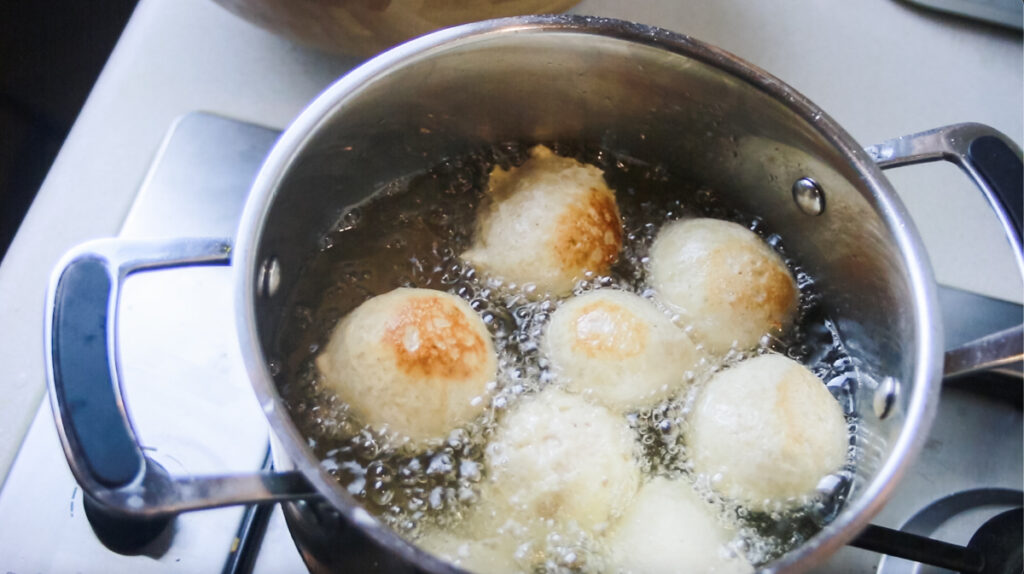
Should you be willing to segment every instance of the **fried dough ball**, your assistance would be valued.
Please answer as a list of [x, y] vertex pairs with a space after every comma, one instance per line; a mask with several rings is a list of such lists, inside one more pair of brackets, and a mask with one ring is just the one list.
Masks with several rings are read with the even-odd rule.
[[473, 246], [461, 256], [486, 273], [520, 285], [533, 283], [539, 292], [563, 295], [570, 293], [575, 284], [588, 271], [599, 274], [606, 273], [617, 258], [622, 246], [622, 224], [614, 193], [609, 189], [599, 168], [556, 155], [546, 147], [539, 145], [529, 150], [530, 158], [520, 166], [506, 170], [496, 166], [491, 173], [488, 185], [488, 200], [479, 211]]
[[738, 224], [714, 219], [700, 218], [672, 222], [661, 229], [650, 251], [650, 267], [651, 281], [659, 299], [683, 317], [693, 328], [695, 341], [703, 344], [710, 353], [723, 354], [734, 346], [741, 350], [754, 348], [764, 334], [781, 332], [792, 323], [798, 303], [798, 290], [794, 279], [781, 258], [753, 232]]
[[714, 507], [698, 495], [687, 482], [659, 477], [642, 486], [630, 507], [609, 533], [608, 543], [617, 571], [623, 574], [674, 574], [678, 573], [735, 574], [752, 572], [753, 568], [743, 557], [730, 550], [727, 545], [733, 536], [733, 531], [716, 516]]
[[583, 529], [599, 531], [624, 510], [640, 484], [640, 471], [634, 459], [635, 441], [625, 418], [575, 395], [549, 388], [523, 401], [502, 421], [485, 453], [489, 474], [481, 494], [481, 504], [492, 508], [492, 516], [510, 517], [525, 525], [555, 521], [574, 523]]
[[465, 301], [448, 293], [424, 289], [400, 288], [366, 301], [340, 321], [316, 362], [325, 384], [346, 402], [359, 420], [378, 430], [390, 432], [418, 447], [431, 439], [444, 437], [450, 430], [473, 419], [485, 408], [488, 383], [496, 379], [497, 357], [485, 324]]
[[742, 362], [715, 375], [702, 390], [694, 408], [687, 441], [695, 471], [711, 479], [710, 484], [717, 492], [750, 508], [762, 510], [799, 504], [812, 494], [821, 478], [840, 469], [845, 461], [848, 442], [847, 427], [842, 408], [820, 379], [799, 363], [781, 355], [765, 354]]
[[417, 543], [423, 549], [467, 571], [491, 574], [515, 574], [523, 571], [515, 561], [516, 542], [512, 537], [495, 535], [480, 537], [437, 530], [433, 530], [425, 534]]
[[573, 298], [557, 309], [548, 324], [543, 343], [556, 375], [569, 390], [588, 396], [617, 411], [629, 411], [662, 399], [684, 386], [689, 380], [687, 374], [698, 366], [701, 357], [685, 333], [649, 301], [629, 292], [604, 289]]
[[605, 549], [593, 535], [576, 524], [552, 520], [523, 522], [507, 514], [507, 507], [491, 517], [479, 510], [488, 508], [486, 504], [469, 509], [461, 522], [453, 529], [430, 528], [416, 541], [420, 547], [464, 569], [482, 574], [551, 572], [550, 564], [559, 564], [558, 572], [608, 572]]

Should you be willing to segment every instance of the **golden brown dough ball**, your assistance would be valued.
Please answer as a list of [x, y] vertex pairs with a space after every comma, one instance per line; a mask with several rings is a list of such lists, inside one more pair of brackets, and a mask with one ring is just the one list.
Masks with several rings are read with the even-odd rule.
[[570, 299], [554, 312], [545, 334], [543, 344], [556, 376], [570, 390], [591, 398], [617, 411], [628, 411], [659, 401], [688, 384], [687, 372], [692, 373], [698, 367], [700, 355], [684, 332], [676, 326], [652, 302], [632, 293], [604, 288]]
[[486, 273], [520, 285], [534, 284], [539, 292], [560, 295], [568, 294], [576, 283], [588, 271], [598, 274], [606, 273], [617, 258], [622, 246], [622, 225], [614, 193], [609, 189], [599, 168], [554, 154], [550, 149], [539, 145], [529, 150], [530, 158], [520, 166], [505, 170], [496, 166], [491, 173], [488, 188], [488, 199], [479, 212], [473, 246], [461, 256]]
[[701, 218], [672, 222], [661, 229], [650, 251], [650, 277], [658, 298], [691, 325], [695, 342], [702, 343], [711, 353], [722, 354], [734, 346], [742, 350], [753, 348], [766, 333], [780, 333], [792, 323], [798, 304], [798, 290], [794, 279], [781, 258], [753, 232], [738, 224], [714, 219]]
[[358, 419], [378, 430], [390, 432], [421, 447], [429, 439], [443, 438], [451, 429], [473, 420], [487, 405], [487, 385], [496, 378], [497, 360], [492, 341], [483, 322], [467, 303], [456, 296], [434, 290], [401, 288], [366, 301], [339, 322], [325, 348], [315, 361], [325, 385], [334, 390], [349, 406]]

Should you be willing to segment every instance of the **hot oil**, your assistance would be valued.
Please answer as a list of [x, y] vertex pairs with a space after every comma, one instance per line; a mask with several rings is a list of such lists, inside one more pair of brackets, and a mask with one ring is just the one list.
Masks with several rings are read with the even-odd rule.
[[[538, 392], [552, 379], [539, 345], [544, 328], [560, 300], [529, 293], [531, 286], [510, 285], [482, 275], [458, 257], [471, 245], [476, 211], [483, 200], [488, 174], [495, 164], [508, 168], [524, 162], [527, 147], [508, 143], [439, 165], [430, 171], [393, 182], [342, 216], [336, 227], [323, 236], [320, 251], [310, 259], [290, 297], [289, 314], [277, 342], [280, 358], [277, 381], [290, 413], [326, 469], [373, 513], [400, 533], [415, 540], [424, 526], [454, 528], [478, 500], [481, 481], [485, 478], [484, 449], [503, 413], [522, 396]], [[400, 286], [443, 290], [465, 299], [487, 325], [498, 353], [499, 367], [484, 415], [420, 452], [411, 452], [389, 437], [361, 424], [321, 381], [313, 362], [338, 320], [365, 300]], [[590, 276], [576, 285], [575, 294], [609, 286], [651, 297], [646, 282], [647, 253], [662, 224], [684, 217], [707, 216], [740, 222], [759, 234], [783, 256], [797, 280], [801, 299], [797, 323], [784, 337], [765, 337], [757, 351], [729, 354], [695, 382], [686, 393], [626, 417], [637, 434], [642, 471], [695, 481], [686, 453], [687, 419], [701, 384], [711, 373], [759, 352], [782, 352], [806, 365], [827, 383], [849, 417], [851, 437], [857, 435], [851, 385], [857, 365], [847, 354], [821, 305], [812, 280], [786, 253], [781, 241], [761, 220], [729, 209], [713, 191], [674, 180], [664, 167], [614, 155], [598, 148], [553, 144], [556, 153], [599, 166], [615, 193], [624, 224], [623, 251], [607, 276]], [[847, 468], [828, 484], [828, 494], [792, 508], [757, 514], [723, 502], [699, 479], [695, 485], [709, 500], [717, 500], [723, 519], [740, 526], [734, 545], [755, 565], [767, 562], [808, 539], [838, 511], [856, 454], [851, 445]], [[544, 545], [543, 559], [522, 566], [543, 571], [587, 571], [601, 559], [579, 560], [582, 555], [599, 553], [600, 543], [569, 543], [573, 536], [553, 532]]]

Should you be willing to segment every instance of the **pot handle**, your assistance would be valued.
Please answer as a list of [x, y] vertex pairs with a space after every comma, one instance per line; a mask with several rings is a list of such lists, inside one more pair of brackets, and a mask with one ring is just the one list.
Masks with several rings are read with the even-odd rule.
[[73, 475], [86, 494], [105, 509], [125, 516], [160, 517], [203, 508], [310, 497], [315, 494], [299, 472], [189, 477], [173, 477], [143, 454], [125, 407], [117, 354], [117, 316], [122, 283], [133, 272], [184, 266], [229, 264], [232, 250], [230, 239], [183, 239], [164, 241], [105, 239], [87, 242], [66, 254], [52, 276], [48, 287], [45, 339], [49, 393], [60, 439]]
[[[1022, 223], [1024, 208], [1024, 166], [1021, 149], [1008, 137], [991, 127], [975, 123], [961, 123], [897, 138], [866, 148], [868, 155], [883, 169], [941, 160], [949, 161], [961, 167], [980, 189], [995, 212], [1012, 247], [1018, 269], [1024, 276], [1024, 251], [1022, 247]], [[946, 352], [944, 373], [947, 378], [981, 371], [1018, 366], [1015, 374], [1020, 377], [1019, 366], [1024, 357], [1024, 324], [964, 344]]]

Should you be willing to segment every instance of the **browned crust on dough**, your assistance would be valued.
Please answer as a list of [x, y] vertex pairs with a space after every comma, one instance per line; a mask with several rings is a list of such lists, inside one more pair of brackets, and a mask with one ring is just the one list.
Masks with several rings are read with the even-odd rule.
[[[647, 347], [648, 329], [646, 324], [621, 306], [605, 301], [595, 301], [584, 306], [580, 311], [574, 323], [573, 344], [574, 349], [592, 358], [602, 357], [623, 359], [638, 355]], [[590, 329], [591, 321], [614, 325], [611, 332], [596, 332]]]
[[553, 247], [562, 270], [573, 274], [591, 270], [596, 273], [605, 273], [616, 260], [622, 246], [622, 225], [618, 208], [613, 193], [606, 189], [591, 188], [581, 198], [562, 214], [557, 223]]
[[[488, 360], [488, 348], [485, 341], [470, 322], [462, 310], [452, 302], [440, 297], [418, 297], [406, 301], [385, 327], [383, 342], [395, 355], [396, 367], [412, 377], [448, 379], [454, 381], [464, 381], [478, 374]], [[406, 340], [411, 337], [417, 340], [418, 345], [410, 349]]]
[[[707, 290], [711, 304], [730, 308], [753, 317], [763, 317], [769, 322], [772, 329], [781, 329], [795, 306], [797, 292], [795, 282], [786, 268], [760, 253], [755, 246], [740, 244], [730, 244], [718, 248], [708, 255]], [[746, 297], [735, 297], [731, 289], [717, 287], [725, 285], [738, 285], [745, 284]]]

